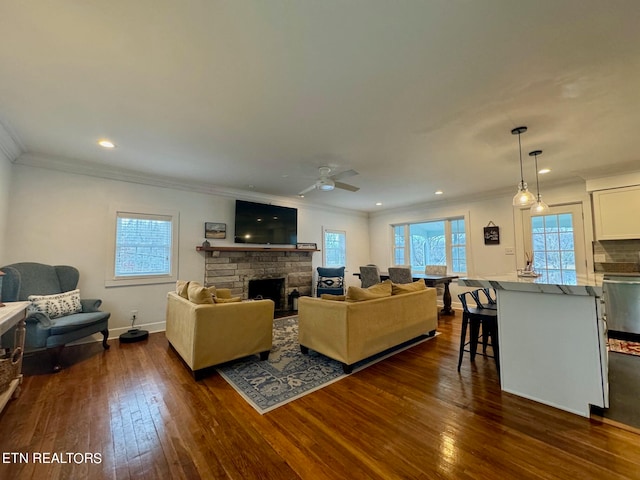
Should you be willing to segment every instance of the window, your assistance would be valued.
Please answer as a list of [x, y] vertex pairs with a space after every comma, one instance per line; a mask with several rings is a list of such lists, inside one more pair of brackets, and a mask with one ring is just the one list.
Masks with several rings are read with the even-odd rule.
[[423, 273], [426, 265], [446, 265], [449, 272], [457, 273], [465, 273], [467, 269], [466, 262], [466, 233], [464, 216], [448, 219], [428, 222], [393, 225], [394, 246], [393, 257], [394, 265], [411, 265], [413, 271]]
[[522, 211], [523, 243], [524, 252], [532, 254], [534, 271], [542, 275], [542, 280], [554, 283], [562, 283], [575, 284], [577, 277], [587, 273], [583, 219], [581, 204], [569, 204], [551, 207], [547, 215], [532, 216], [528, 209]]
[[115, 215], [115, 229], [108, 271], [112, 273], [107, 278], [106, 286], [160, 283], [167, 283], [174, 282], [177, 277], [177, 214], [162, 214], [116, 210]]
[[565, 281], [576, 282], [576, 269], [572, 214], [561, 214], [559, 215], [531, 216], [533, 265], [539, 273], [546, 273], [547, 280], [561, 283]]
[[323, 258], [324, 262], [323, 265], [327, 267], [342, 266], [346, 266], [346, 232], [339, 230], [323, 229], [323, 240], [324, 244], [323, 249]]

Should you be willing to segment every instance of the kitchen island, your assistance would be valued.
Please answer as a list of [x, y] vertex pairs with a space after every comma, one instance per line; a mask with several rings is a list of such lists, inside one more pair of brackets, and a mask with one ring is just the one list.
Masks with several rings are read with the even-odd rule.
[[536, 278], [525, 278], [515, 275], [497, 276], [458, 279], [459, 285], [476, 288], [492, 288], [496, 290], [498, 309], [498, 328], [501, 388], [505, 391], [586, 417], [590, 417], [590, 405], [608, 408], [608, 375], [605, 325], [600, 313], [600, 300], [603, 290], [592, 280], [581, 278], [573, 282], [561, 282], [549, 281], [543, 276]]

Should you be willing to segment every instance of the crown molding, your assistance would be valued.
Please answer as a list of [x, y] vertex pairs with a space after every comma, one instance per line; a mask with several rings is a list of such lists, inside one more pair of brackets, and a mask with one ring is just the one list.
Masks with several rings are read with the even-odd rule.
[[368, 213], [357, 210], [334, 206], [304, 203], [296, 198], [282, 197], [258, 192], [227, 188], [202, 182], [183, 180], [140, 172], [127, 169], [107, 167], [97, 164], [91, 164], [77, 160], [40, 154], [25, 153], [19, 156], [15, 164], [38, 168], [43, 168], [72, 174], [96, 177], [111, 180], [157, 187], [173, 189], [237, 199], [267, 203], [276, 202], [289, 206], [329, 212], [362, 216], [364, 219]]
[[[512, 186], [507, 188], [495, 189], [473, 194], [412, 204], [401, 206], [394, 208], [385, 209], [370, 213], [370, 217], [379, 217], [391, 214], [413, 213], [416, 209], [421, 210], [440, 208], [445, 206], [468, 205], [472, 203], [491, 200], [503, 197], [513, 197], [517, 191]], [[551, 181], [545, 181], [543, 194], [548, 188], [555, 188], [573, 185], [584, 185], [584, 179], [577, 177]]]
[[9, 130], [4, 124], [0, 122], [0, 153], [4, 155], [10, 162], [15, 163], [24, 150], [16, 135], [9, 131]]

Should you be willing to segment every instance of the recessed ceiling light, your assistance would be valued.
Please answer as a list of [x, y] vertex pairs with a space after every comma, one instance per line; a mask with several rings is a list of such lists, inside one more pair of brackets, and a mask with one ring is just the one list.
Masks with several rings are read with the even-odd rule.
[[376, 202], [376, 204], [374, 205], [378, 206], [382, 206], [382, 202]]
[[302, 198], [306, 197], [302, 194], [297, 195], [301, 198]]
[[543, 168], [538, 171], [539, 174], [545, 174], [550, 172], [552, 170], [548, 168]]
[[433, 193], [436, 195], [442, 195], [444, 192], [442, 190], [438, 190]]
[[99, 139], [98, 143], [101, 147], [109, 149], [115, 148], [115, 144], [112, 142], [108, 140], [104, 139], [100, 140]]

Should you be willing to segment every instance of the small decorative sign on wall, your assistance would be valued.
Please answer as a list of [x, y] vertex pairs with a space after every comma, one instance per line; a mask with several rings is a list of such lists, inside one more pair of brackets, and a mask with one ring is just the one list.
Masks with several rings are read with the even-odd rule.
[[484, 241], [485, 245], [498, 245], [500, 242], [499, 227], [495, 225], [491, 220], [488, 225], [484, 229]]

